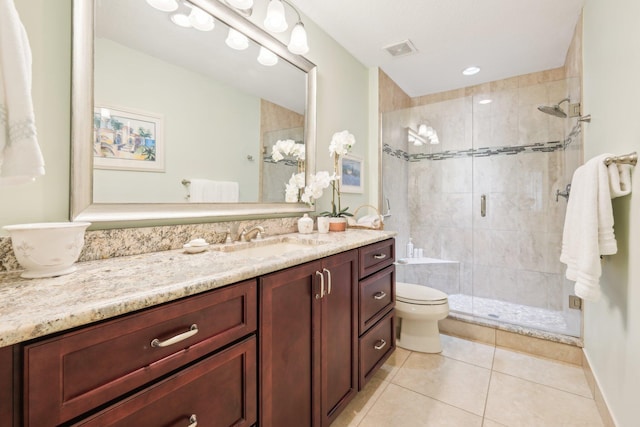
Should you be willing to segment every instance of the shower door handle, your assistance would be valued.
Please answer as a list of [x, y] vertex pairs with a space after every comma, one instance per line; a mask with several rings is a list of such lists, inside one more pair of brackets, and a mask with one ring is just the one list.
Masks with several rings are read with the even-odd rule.
[[480, 200], [480, 211], [481, 217], [486, 217], [486, 195], [482, 194]]

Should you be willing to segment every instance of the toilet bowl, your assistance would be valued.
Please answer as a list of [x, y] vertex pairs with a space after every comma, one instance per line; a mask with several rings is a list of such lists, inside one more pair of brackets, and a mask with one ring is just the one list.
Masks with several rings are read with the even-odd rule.
[[396, 282], [396, 315], [401, 319], [399, 327], [400, 331], [397, 341], [397, 345], [408, 350], [429, 353], [438, 353], [442, 350], [438, 325], [438, 321], [447, 317], [449, 313], [448, 297], [446, 293], [429, 287], [401, 282]]

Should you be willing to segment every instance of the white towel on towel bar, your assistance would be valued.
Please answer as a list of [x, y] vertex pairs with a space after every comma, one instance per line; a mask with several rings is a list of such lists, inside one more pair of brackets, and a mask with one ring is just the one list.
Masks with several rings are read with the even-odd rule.
[[190, 179], [189, 191], [190, 195], [189, 200], [191, 202], [228, 203], [237, 203], [239, 200], [239, 186], [238, 182], [216, 181], [205, 179]]
[[581, 298], [593, 301], [599, 299], [601, 292], [599, 282], [601, 272], [600, 255], [611, 255], [617, 253], [617, 244], [613, 230], [614, 220], [611, 199], [629, 194], [631, 190], [631, 166], [613, 163], [607, 167], [604, 163], [604, 159], [612, 154], [602, 154], [591, 159], [575, 171], [571, 185], [571, 191], [566, 212], [560, 261], [567, 265], [566, 276], [569, 280], [575, 281], [575, 293]]
[[32, 61], [31, 52], [26, 32], [12, 0], [0, 0], [0, 184], [18, 184], [30, 181], [37, 177], [45, 174], [44, 162], [37, 139], [34, 114], [31, 94], [32, 72]]

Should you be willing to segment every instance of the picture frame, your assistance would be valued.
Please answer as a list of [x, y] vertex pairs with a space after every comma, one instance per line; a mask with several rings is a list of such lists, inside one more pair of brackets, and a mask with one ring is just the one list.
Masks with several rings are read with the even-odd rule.
[[150, 172], [165, 172], [164, 157], [165, 151], [163, 133], [163, 116], [159, 114], [106, 105], [98, 105], [94, 107], [93, 134], [94, 169], [124, 170]]
[[363, 193], [364, 189], [363, 187], [364, 175], [364, 163], [362, 157], [349, 154], [348, 155], [344, 155], [339, 158], [340, 188], [341, 192], [346, 193]]

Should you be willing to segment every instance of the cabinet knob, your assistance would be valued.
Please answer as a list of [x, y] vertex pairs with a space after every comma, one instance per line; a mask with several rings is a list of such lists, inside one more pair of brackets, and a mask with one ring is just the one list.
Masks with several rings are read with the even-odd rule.
[[188, 427], [197, 427], [198, 424], [196, 415], [194, 414], [192, 414], [189, 419], [189, 422]]
[[380, 350], [385, 347], [387, 343], [384, 339], [380, 339], [376, 344], [375, 346], [374, 344], [374, 349], [379, 350]]
[[377, 254], [373, 256], [375, 259], [380, 260], [384, 259], [388, 256], [385, 254]]
[[153, 339], [151, 342], [151, 347], [166, 347], [177, 343], [185, 340], [198, 333], [198, 329], [197, 324], [192, 324], [188, 331], [182, 333], [163, 341], [157, 338]]
[[380, 300], [384, 299], [387, 295], [384, 291], [379, 291], [373, 295], [373, 298], [376, 300]]

